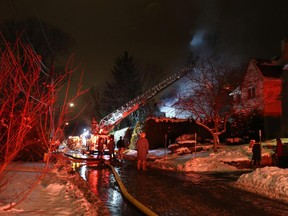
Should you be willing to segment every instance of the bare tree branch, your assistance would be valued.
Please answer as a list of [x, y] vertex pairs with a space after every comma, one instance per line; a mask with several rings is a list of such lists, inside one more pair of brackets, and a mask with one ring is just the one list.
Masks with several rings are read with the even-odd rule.
[[[11, 208], [23, 201], [34, 188], [46, 173], [50, 159], [51, 153], [63, 135], [63, 131], [66, 121], [73, 118], [68, 102], [72, 102], [78, 97], [86, 92], [82, 87], [81, 83], [79, 83], [75, 94], [70, 99], [69, 95], [71, 78], [76, 69], [72, 67], [73, 57], [70, 58], [63, 73], [54, 74], [52, 69], [50, 77], [42, 73], [41, 57], [37, 55], [31, 46], [23, 44], [19, 38], [15, 43], [11, 44], [0, 34], [2, 43], [0, 50], [0, 131], [0, 149], [1, 153], [0, 158], [0, 186], [5, 187], [5, 182], [1, 182], [4, 178], [6, 167], [18, 157], [20, 152], [31, 146], [35, 147], [37, 154], [37, 149], [41, 147], [48, 155], [45, 168], [43, 170], [43, 175], [36, 179], [34, 184], [26, 190], [23, 187], [23, 193], [19, 194], [15, 197], [16, 203], [10, 206]], [[64, 85], [67, 80], [64, 99], [61, 106], [55, 106], [58, 99], [58, 92]], [[5, 188], [1, 188], [0, 193], [5, 193]], [[31, 155], [31, 152], [26, 153]], [[83, 75], [82, 71], [81, 80]]]
[[226, 132], [227, 121], [230, 116], [235, 113], [232, 102], [231, 97], [229, 97], [229, 93], [239, 84], [235, 78], [237, 75], [237, 71], [227, 63], [211, 57], [203, 57], [197, 60], [193, 71], [189, 75], [187, 79], [187, 84], [184, 91], [178, 93], [178, 101], [175, 105], [175, 108], [182, 111], [188, 111], [195, 120], [198, 125], [206, 129], [210, 133], [214, 140], [214, 151], [216, 151], [220, 135]]

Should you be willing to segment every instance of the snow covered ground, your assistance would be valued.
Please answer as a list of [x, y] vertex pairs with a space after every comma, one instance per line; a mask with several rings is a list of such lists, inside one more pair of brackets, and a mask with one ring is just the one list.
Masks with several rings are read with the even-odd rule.
[[[186, 172], [233, 172], [243, 170], [252, 171], [245, 174], [241, 175], [235, 184], [235, 186], [256, 193], [269, 197], [273, 199], [278, 199], [285, 202], [288, 202], [288, 169], [280, 168], [273, 166], [249, 167], [239, 169], [234, 165], [238, 162], [249, 165], [252, 155], [252, 150], [249, 146], [249, 143], [244, 145], [228, 146], [221, 146], [215, 154], [212, 150], [212, 146], [206, 146], [206, 151], [188, 154], [180, 156], [181, 152], [177, 154], [169, 154], [169, 151], [164, 149], [160, 149], [149, 151], [148, 158], [155, 160], [155, 161], [149, 163], [150, 168], [154, 168]], [[265, 147], [269, 146], [276, 146], [276, 140], [272, 140], [262, 144], [263, 148], [262, 153], [262, 157], [266, 157], [266, 159], [271, 161], [271, 157], [275, 151]], [[132, 157], [136, 157], [136, 151], [131, 150], [126, 154]], [[187, 149], [182, 148], [182, 152], [187, 152]], [[282, 138], [282, 142], [285, 142]]]
[[[5, 175], [9, 183], [5, 186], [4, 190], [0, 190], [0, 215], [6, 216], [19, 215], [24, 216], [37, 215], [81, 215], [86, 216], [105, 215], [109, 215], [109, 211], [103, 206], [101, 206], [101, 201], [95, 197], [85, 194], [83, 190], [79, 190], [77, 184], [74, 182], [80, 182], [74, 179], [75, 175], [68, 177], [66, 168], [61, 169], [57, 166], [50, 170], [41, 181], [36, 184], [36, 186], [24, 201], [10, 210], [5, 210], [15, 203], [21, 197], [32, 188], [37, 178], [41, 176], [43, 169], [45, 163], [14, 163], [9, 166], [7, 175]], [[82, 181], [81, 187], [85, 187]], [[93, 200], [93, 204], [87, 200]]]
[[[0, 192], [0, 215], [59, 215], [59, 211], [63, 215], [99, 215], [100, 210], [102, 215], [107, 215], [107, 209], [99, 203], [92, 206], [83, 192], [79, 190], [68, 177], [64, 170], [60, 171], [54, 169], [52, 173], [47, 176], [20, 205], [9, 211], [3, 210], [8, 207], [9, 200], [11, 196], [16, 191], [28, 185], [30, 179], [35, 179], [31, 172], [10, 172], [13, 180], [4, 194]], [[212, 150], [211, 146], [206, 146], [203, 151], [195, 153], [181, 155], [181, 151], [188, 152], [184, 147], [178, 154], [170, 154], [168, 149], [149, 150], [149, 164], [148, 168], [154, 168], [179, 171], [187, 172], [191, 171], [196, 172], [234, 172], [240, 169], [230, 165], [236, 162], [250, 162], [252, 156], [251, 149], [247, 143], [246, 145], [230, 146], [221, 146], [216, 154]], [[288, 202], [288, 169], [284, 169], [273, 166], [267, 166], [259, 168], [252, 169], [246, 174], [241, 175], [239, 179], [235, 182], [235, 186], [275, 199]], [[264, 148], [262, 152], [262, 156], [270, 157], [274, 151]], [[136, 157], [136, 151], [131, 150], [126, 153], [126, 158], [132, 157]], [[275, 140], [268, 143], [263, 143], [263, 146], [270, 145], [275, 145]], [[97, 202], [97, 198], [93, 197], [93, 202]]]

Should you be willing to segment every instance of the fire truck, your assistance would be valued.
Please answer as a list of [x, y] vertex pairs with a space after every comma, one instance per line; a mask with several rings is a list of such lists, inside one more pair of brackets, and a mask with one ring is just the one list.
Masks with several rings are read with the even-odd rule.
[[189, 67], [187, 67], [167, 78], [158, 84], [146, 91], [144, 93], [128, 102], [116, 110], [112, 112], [103, 118], [99, 121], [98, 123], [96, 119], [92, 119], [91, 124], [91, 131], [90, 150], [97, 149], [97, 143], [100, 137], [104, 138], [107, 144], [107, 139], [109, 134], [117, 124], [118, 124], [125, 118], [144, 105], [147, 101], [160, 92], [188, 73], [192, 69]]

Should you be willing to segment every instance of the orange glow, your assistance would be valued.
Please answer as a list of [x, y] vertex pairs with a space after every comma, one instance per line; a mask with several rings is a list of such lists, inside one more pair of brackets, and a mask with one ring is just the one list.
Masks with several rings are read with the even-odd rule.
[[[100, 196], [98, 197], [103, 196], [103, 194], [99, 194], [99, 188], [103, 187], [107, 187], [108, 184], [109, 186], [109, 177], [110, 173], [109, 170], [105, 169], [97, 169], [95, 170], [88, 170], [88, 177], [87, 175], [88, 180], [88, 184], [90, 188], [94, 194]], [[105, 198], [107, 198], [106, 196]]]

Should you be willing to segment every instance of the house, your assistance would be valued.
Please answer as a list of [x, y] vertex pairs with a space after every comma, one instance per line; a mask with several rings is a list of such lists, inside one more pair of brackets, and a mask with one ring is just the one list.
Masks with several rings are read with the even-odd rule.
[[283, 40], [281, 43], [281, 56], [273, 59], [262, 59], [252, 58], [249, 62], [241, 85], [230, 94], [233, 96], [234, 108], [244, 111], [259, 110], [262, 114], [264, 118], [264, 129], [265, 138], [274, 138], [278, 136], [284, 137], [288, 137], [288, 59], [288, 40]]

